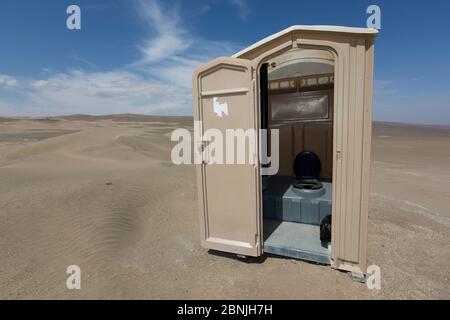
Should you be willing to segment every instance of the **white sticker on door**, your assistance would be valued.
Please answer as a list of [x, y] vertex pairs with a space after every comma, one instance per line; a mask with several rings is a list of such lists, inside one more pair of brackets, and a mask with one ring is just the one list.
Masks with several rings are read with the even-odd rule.
[[225, 101], [225, 103], [219, 103], [218, 98], [219, 97], [214, 97], [213, 100], [213, 106], [214, 114], [215, 112], [218, 117], [223, 117], [224, 113], [227, 117], [228, 115], [228, 105]]

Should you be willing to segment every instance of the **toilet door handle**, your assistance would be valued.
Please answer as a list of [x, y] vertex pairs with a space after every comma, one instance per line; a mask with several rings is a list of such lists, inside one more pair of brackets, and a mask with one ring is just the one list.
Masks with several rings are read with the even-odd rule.
[[212, 142], [208, 140], [204, 140], [203, 142], [202, 140], [201, 150], [202, 148], [202, 163], [206, 165], [209, 161], [209, 150], [207, 150], [208, 145]]

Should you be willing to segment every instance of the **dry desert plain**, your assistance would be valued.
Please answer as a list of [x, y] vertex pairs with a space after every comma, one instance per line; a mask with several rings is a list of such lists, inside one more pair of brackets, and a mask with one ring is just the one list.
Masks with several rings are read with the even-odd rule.
[[[195, 171], [193, 166], [174, 166], [170, 159], [172, 129], [180, 127], [192, 129], [192, 118], [146, 117], [124, 115], [99, 117], [78, 116], [40, 119], [0, 119], [0, 299], [105, 299], [137, 298], [223, 299], [232, 298], [272, 299], [335, 298], [339, 299], [432, 298], [450, 299], [450, 128], [382, 123], [375, 123], [373, 136], [372, 184], [369, 224], [368, 263], [381, 266], [382, 288], [371, 292], [364, 284], [352, 281], [347, 273], [332, 270], [328, 267], [273, 256], [243, 261], [226, 254], [211, 253], [200, 247]], [[66, 285], [66, 267], [75, 264], [82, 268], [81, 290], [67, 290]]]

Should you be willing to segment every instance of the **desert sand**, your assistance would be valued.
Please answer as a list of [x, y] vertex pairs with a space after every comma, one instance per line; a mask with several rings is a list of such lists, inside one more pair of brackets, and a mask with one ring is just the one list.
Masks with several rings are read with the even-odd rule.
[[[78, 116], [43, 119], [0, 119], [0, 299], [119, 299], [123, 298], [144, 299], [225, 299], [229, 298], [276, 299], [333, 298], [342, 299], [425, 298], [450, 299], [450, 128], [384, 123], [375, 123], [373, 135], [372, 190], [369, 223], [368, 263], [381, 266], [382, 290], [368, 290], [364, 284], [352, 281], [348, 274], [327, 267], [274, 256], [242, 261], [231, 255], [209, 252], [200, 246], [195, 171], [193, 166], [174, 166], [170, 160], [170, 132], [177, 127], [192, 129], [192, 118], [168, 118], [129, 116], [95, 117]], [[79, 265], [82, 271], [81, 290], [67, 290], [66, 285], [68, 265]]]

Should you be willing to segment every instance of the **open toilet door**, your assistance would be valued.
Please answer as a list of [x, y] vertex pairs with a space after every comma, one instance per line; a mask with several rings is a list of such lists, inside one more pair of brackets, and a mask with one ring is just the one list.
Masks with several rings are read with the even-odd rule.
[[[250, 256], [259, 256], [261, 251], [259, 225], [259, 171], [258, 160], [252, 164], [246, 156], [245, 164], [236, 164], [237, 139], [234, 139], [234, 164], [226, 164], [226, 144], [232, 142], [225, 139], [227, 129], [253, 130], [257, 128], [257, 114], [255, 104], [255, 85], [254, 72], [251, 62], [243, 59], [223, 57], [215, 60], [201, 67], [193, 75], [193, 99], [194, 119], [201, 122], [201, 136], [210, 129], [221, 133], [223, 138], [224, 164], [211, 163], [212, 159], [204, 155], [202, 164], [197, 165], [197, 183], [199, 198], [202, 245], [206, 248]], [[250, 147], [249, 140], [258, 147], [258, 138], [256, 134], [245, 142], [246, 155], [248, 155]], [[209, 141], [203, 141], [205, 148]]]

